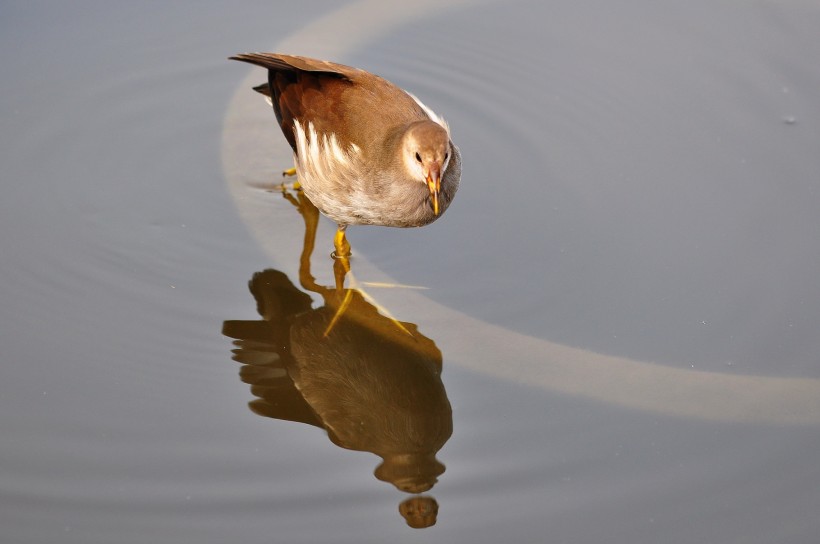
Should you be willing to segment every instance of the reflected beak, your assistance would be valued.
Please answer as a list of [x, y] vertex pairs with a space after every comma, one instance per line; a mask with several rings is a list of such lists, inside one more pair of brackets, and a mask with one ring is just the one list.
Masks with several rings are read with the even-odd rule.
[[428, 172], [426, 180], [432, 199], [434, 215], [439, 215], [439, 204], [440, 182], [440, 173], [438, 169], [431, 168]]

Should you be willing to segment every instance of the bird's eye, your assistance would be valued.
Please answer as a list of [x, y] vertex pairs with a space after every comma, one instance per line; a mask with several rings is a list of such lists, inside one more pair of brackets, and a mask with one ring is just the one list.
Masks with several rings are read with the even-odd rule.
[[418, 162], [422, 162], [422, 159], [419, 153], [417, 152], [416, 151], [415, 157]]
[[445, 153], [444, 158], [445, 161], [447, 161], [449, 157], [449, 153]]

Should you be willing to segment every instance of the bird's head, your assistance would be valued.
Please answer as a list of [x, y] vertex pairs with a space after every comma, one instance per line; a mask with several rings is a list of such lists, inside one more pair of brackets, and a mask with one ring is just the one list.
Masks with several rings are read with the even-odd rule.
[[441, 179], [448, 166], [452, 153], [449, 135], [445, 128], [439, 124], [432, 121], [420, 121], [409, 125], [403, 139], [403, 160], [405, 168], [412, 179], [417, 180], [425, 184], [430, 192], [434, 214], [439, 215], [439, 194], [441, 190]]

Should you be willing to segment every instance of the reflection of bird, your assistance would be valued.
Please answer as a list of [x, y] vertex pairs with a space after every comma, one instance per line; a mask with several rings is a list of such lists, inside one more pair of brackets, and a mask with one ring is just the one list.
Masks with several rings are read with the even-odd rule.
[[337, 444], [352, 449], [373, 451], [385, 460], [376, 470], [376, 476], [395, 485], [401, 490], [416, 493], [430, 489], [443, 468], [434, 455], [452, 433], [451, 410], [440, 378], [441, 354], [433, 342], [417, 333], [415, 324], [402, 323], [413, 336], [396, 327], [393, 321], [380, 314], [355, 291], [346, 311], [325, 339], [324, 334], [337, 309], [330, 305], [297, 317], [291, 329], [291, 351], [296, 362], [292, 377], [307, 401], [322, 419]]
[[[322, 296], [323, 306], [313, 309], [311, 296], [295, 287], [285, 274], [272, 269], [255, 274], [249, 285], [262, 321], [225, 321], [222, 333], [235, 339], [234, 360], [244, 364], [239, 374], [258, 398], [249, 404], [254, 413], [273, 418], [301, 422], [324, 428], [334, 443], [348, 449], [373, 452], [384, 460], [376, 469], [375, 476], [408, 493], [421, 493], [432, 488], [445, 467], [434, 456], [452, 434], [452, 411], [440, 377], [443, 357], [433, 341], [419, 334], [416, 325], [384, 316], [360, 290], [342, 288], [351, 263], [346, 257], [334, 260], [335, 289], [317, 284], [310, 267], [319, 212], [301, 191], [295, 197], [285, 191], [284, 196], [297, 208], [305, 223], [305, 234], [299, 269], [299, 281], [304, 289]], [[416, 495], [401, 504], [400, 511], [410, 527], [425, 527], [435, 524], [438, 506], [433, 497]]]
[[[235, 339], [234, 359], [246, 365], [241, 371], [242, 379], [252, 385], [252, 393], [260, 398], [250, 404], [254, 412], [270, 417], [304, 422], [325, 428], [333, 442], [344, 448], [375, 453], [384, 460], [375, 473], [379, 479], [393, 483], [399, 490], [418, 494], [431, 488], [445, 468], [434, 456], [452, 434], [452, 413], [441, 378], [441, 354], [432, 341], [419, 334], [414, 323], [401, 323], [411, 335], [396, 326], [394, 321], [381, 315], [357, 292], [326, 290], [324, 307], [310, 310], [310, 298], [294, 286], [281, 271], [268, 270], [254, 275], [250, 285], [264, 321], [225, 321], [223, 333]], [[346, 299], [347, 310], [338, 318], [336, 306]], [[329, 322], [337, 318], [335, 326], [325, 335]]]
[[424, 528], [432, 526], [436, 523], [438, 511], [438, 504], [433, 497], [425, 496], [414, 496], [402, 502], [399, 507], [400, 514], [404, 517], [409, 526], [415, 528]]
[[413, 227], [429, 224], [447, 209], [458, 188], [461, 170], [459, 149], [452, 143], [447, 124], [413, 96], [384, 79], [359, 69], [309, 58], [268, 53], [247, 53], [230, 58], [255, 64], [268, 69], [268, 83], [255, 88], [269, 97], [282, 130], [293, 150], [299, 182], [310, 200], [326, 215], [339, 223], [335, 241], [337, 256], [347, 256], [350, 250], [343, 231], [351, 224], [368, 224], [401, 227]]

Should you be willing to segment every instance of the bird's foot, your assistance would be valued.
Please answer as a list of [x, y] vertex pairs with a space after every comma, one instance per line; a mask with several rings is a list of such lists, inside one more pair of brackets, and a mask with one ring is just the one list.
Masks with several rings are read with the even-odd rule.
[[353, 297], [353, 290], [345, 290], [344, 298], [342, 300], [330, 322], [326, 328], [323, 334], [324, 337], [328, 337], [332, 330], [338, 321], [346, 311]]
[[353, 290], [344, 288], [345, 279], [350, 270], [350, 260], [346, 257], [334, 257], [335, 260], [333, 266], [334, 275], [337, 293], [345, 293], [335, 313], [323, 334], [324, 338], [328, 336], [336, 324], [346, 311], [352, 299], [353, 294]]
[[[279, 189], [284, 193], [288, 191], [301, 191], [301, 186], [300, 181], [296, 180], [292, 182], [283, 182], [278, 185]], [[297, 172], [295, 166], [287, 169], [283, 170], [282, 175], [284, 177], [291, 177], [296, 176]]]
[[[334, 271], [337, 289], [337, 292], [343, 296], [330, 322], [324, 331], [323, 336], [327, 337], [344, 314], [350, 305], [354, 291], [358, 292], [366, 302], [370, 304], [380, 313], [387, 318], [401, 331], [412, 337], [413, 333], [406, 328], [403, 323], [394, 317], [385, 306], [377, 302], [375, 298], [367, 292], [357, 280], [351, 270], [348, 258], [338, 258], [334, 264]], [[349, 276], [350, 280], [350, 288], [344, 289], [345, 278]], [[402, 287], [419, 288], [414, 286], [404, 286]]]
[[336, 288], [339, 292], [344, 289], [345, 279], [350, 270], [350, 260], [346, 257], [335, 257], [333, 266]]
[[301, 185], [298, 180], [290, 183], [281, 182], [278, 186], [282, 193], [287, 193], [290, 191], [297, 192], [301, 191]]

